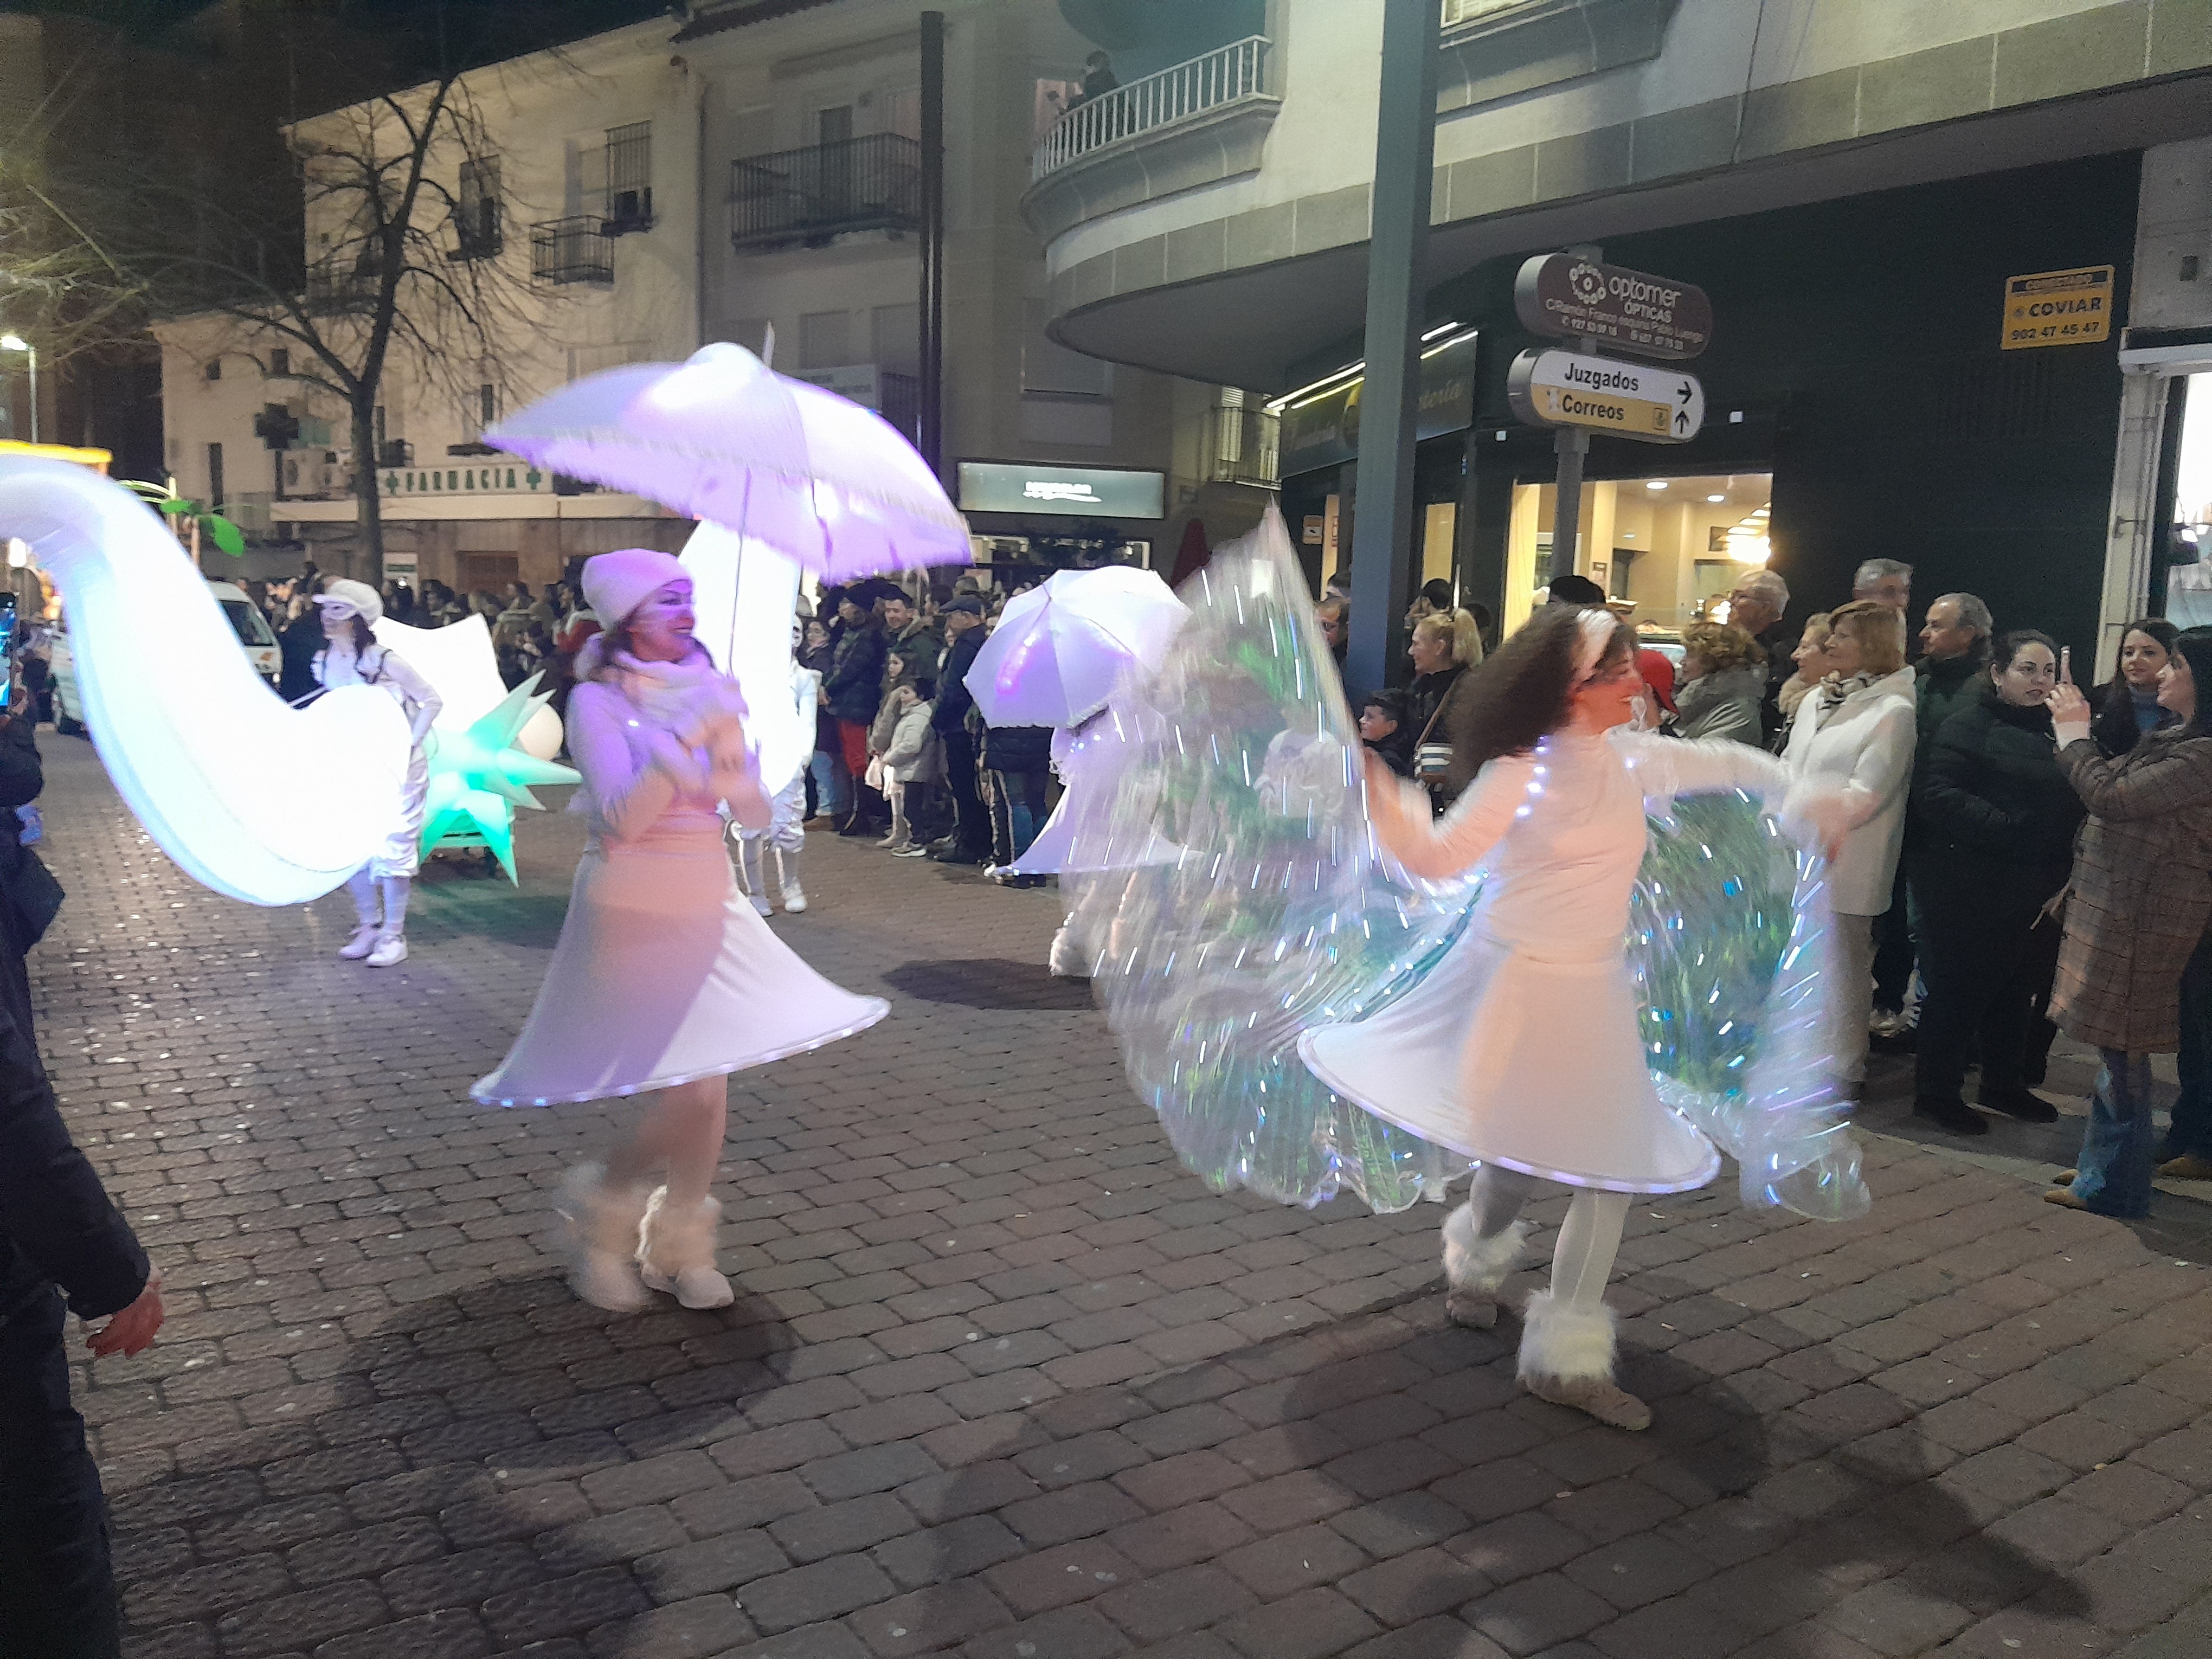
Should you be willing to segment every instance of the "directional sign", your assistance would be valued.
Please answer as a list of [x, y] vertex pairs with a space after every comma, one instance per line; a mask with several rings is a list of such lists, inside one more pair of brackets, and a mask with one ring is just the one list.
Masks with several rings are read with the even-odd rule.
[[1517, 275], [1515, 294], [1516, 316], [1530, 331], [1551, 337], [1583, 338], [1641, 356], [1680, 360], [1698, 356], [1711, 343], [1713, 321], [1710, 301], [1700, 288], [1674, 280], [1559, 253], [1527, 259]]
[[1522, 422], [1540, 427], [1573, 427], [1653, 442], [1685, 442], [1694, 437], [1703, 426], [1705, 392], [1695, 376], [1664, 367], [1556, 349], [1521, 353], [1510, 368], [1508, 390], [1511, 408]]

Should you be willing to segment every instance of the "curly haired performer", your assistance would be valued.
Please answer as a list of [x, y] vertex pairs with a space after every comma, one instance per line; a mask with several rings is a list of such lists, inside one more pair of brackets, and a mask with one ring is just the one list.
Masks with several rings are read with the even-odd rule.
[[[1310, 1030], [1299, 1044], [1309, 1066], [1336, 1091], [1429, 1141], [1480, 1161], [1471, 1199], [1445, 1221], [1443, 1253], [1455, 1320], [1487, 1328], [1528, 1227], [1519, 1213], [1541, 1182], [1564, 1183], [1575, 1194], [1554, 1251], [1551, 1289], [1529, 1298], [1518, 1364], [1522, 1385], [1538, 1396], [1628, 1430], [1649, 1425], [1650, 1408], [1615, 1383], [1613, 1316], [1602, 1298], [1632, 1194], [1693, 1190], [1713, 1179], [1720, 1158], [1705, 1135], [1661, 1103], [1647, 1067], [1623, 943], [1632, 886], [1647, 848], [1646, 805], [1680, 793], [1741, 789], [1773, 801], [1789, 787], [1781, 764], [1743, 744], [1684, 742], [1625, 732], [1642, 690], [1632, 631], [1607, 611], [1555, 607], [1541, 611], [1475, 673], [1474, 783], [1442, 820], [1433, 820], [1426, 796], [1369, 757], [1370, 808], [1377, 840], [1413, 876], [1438, 880], [1482, 866], [1487, 877], [1468, 933], [1416, 989], [1370, 1019]], [[1806, 791], [1787, 810], [1830, 826], [1840, 798]]]

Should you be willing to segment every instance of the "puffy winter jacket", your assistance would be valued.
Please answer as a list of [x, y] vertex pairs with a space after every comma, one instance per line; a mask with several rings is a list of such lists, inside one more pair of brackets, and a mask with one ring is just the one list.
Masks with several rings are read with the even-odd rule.
[[1996, 696], [1986, 689], [1954, 709], [1936, 730], [1917, 765], [1915, 793], [1915, 870], [2033, 889], [2038, 902], [2064, 884], [2084, 807], [2059, 764], [2048, 708], [2015, 707]]
[[892, 741], [883, 755], [884, 765], [896, 781], [907, 784], [934, 784], [945, 781], [942, 742], [931, 726], [932, 704], [924, 701], [913, 706], [898, 720]]
[[987, 726], [982, 738], [978, 763], [982, 769], [1006, 773], [1043, 772], [1049, 768], [1053, 727], [1038, 726]]
[[831, 670], [824, 683], [830, 712], [841, 720], [866, 724], [872, 722], [878, 711], [887, 646], [882, 629], [865, 625], [847, 629], [835, 647]]

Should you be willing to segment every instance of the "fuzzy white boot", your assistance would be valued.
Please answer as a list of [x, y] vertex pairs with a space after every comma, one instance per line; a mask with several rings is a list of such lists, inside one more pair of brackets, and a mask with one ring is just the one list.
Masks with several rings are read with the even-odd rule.
[[762, 842], [758, 838], [741, 836], [739, 840], [739, 858], [742, 883], [752, 908], [763, 918], [773, 914], [772, 905], [767, 895], [763, 868]]
[[780, 882], [780, 896], [783, 909], [789, 914], [804, 913], [809, 905], [800, 882], [799, 872], [800, 853], [796, 849], [778, 847], [775, 850]]
[[1533, 1294], [1527, 1304], [1517, 1365], [1519, 1381], [1528, 1391], [1549, 1402], [1581, 1410], [1604, 1423], [1626, 1430], [1647, 1429], [1652, 1418], [1649, 1407], [1613, 1382], [1615, 1315], [1602, 1301], [1591, 1305], [1562, 1303], [1549, 1291]]
[[1048, 951], [1048, 971], [1053, 976], [1073, 979], [1088, 979], [1093, 977], [1094, 960], [1091, 951], [1084, 948], [1077, 935], [1073, 922], [1063, 926], [1054, 935]]
[[580, 1299], [611, 1312], [635, 1311], [650, 1302], [635, 1265], [647, 1200], [641, 1187], [623, 1191], [606, 1186], [603, 1164], [587, 1164], [571, 1170], [563, 1180], [554, 1206], [564, 1225], [563, 1245], [570, 1261], [570, 1285]]
[[651, 1289], [672, 1294], [685, 1308], [708, 1309], [730, 1305], [735, 1298], [732, 1285], [714, 1267], [720, 1205], [710, 1197], [687, 1215], [672, 1212], [667, 1206], [665, 1186], [653, 1191], [645, 1211], [641, 1241], [637, 1248], [638, 1277]]
[[1449, 1213], [1443, 1227], [1443, 1263], [1448, 1288], [1447, 1313], [1454, 1322], [1470, 1328], [1492, 1329], [1497, 1319], [1497, 1292], [1517, 1263], [1530, 1223], [1517, 1220], [1488, 1239], [1477, 1234], [1474, 1204], [1470, 1200]]

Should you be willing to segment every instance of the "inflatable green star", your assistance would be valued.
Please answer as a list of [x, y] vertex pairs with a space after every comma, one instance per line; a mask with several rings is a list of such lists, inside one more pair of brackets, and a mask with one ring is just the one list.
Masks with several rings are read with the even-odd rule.
[[514, 884], [520, 884], [513, 854], [514, 807], [543, 810], [530, 787], [580, 783], [581, 775], [568, 767], [532, 757], [516, 745], [516, 738], [534, 714], [550, 702], [550, 695], [536, 691], [543, 675], [534, 674], [465, 731], [436, 732], [429, 761], [429, 781], [421, 847], [426, 854], [440, 845], [482, 846], [489, 849]]

